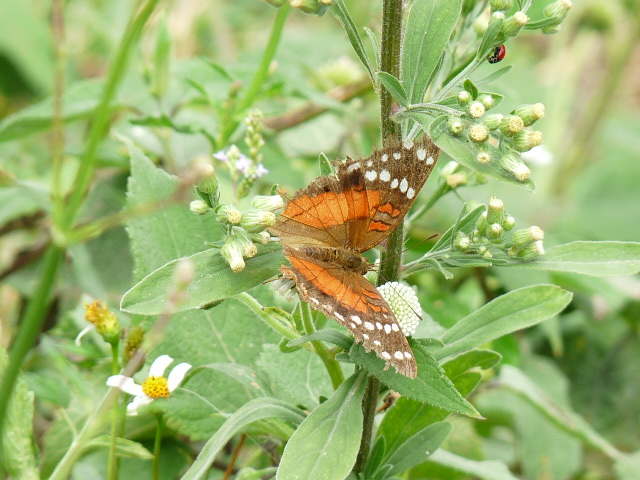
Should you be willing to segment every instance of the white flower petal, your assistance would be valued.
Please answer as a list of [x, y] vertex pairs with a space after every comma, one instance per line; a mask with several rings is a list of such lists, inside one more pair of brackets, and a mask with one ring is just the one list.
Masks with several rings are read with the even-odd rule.
[[106, 384], [111, 387], [116, 387], [128, 394], [139, 396], [144, 394], [141, 386], [136, 384], [132, 378], [122, 375], [115, 375], [108, 378]]
[[173, 392], [180, 384], [183, 380], [186, 374], [191, 367], [191, 365], [187, 363], [181, 363], [174, 367], [171, 371], [168, 378], [168, 388], [169, 392]]
[[167, 355], [161, 355], [153, 362], [150, 368], [149, 377], [158, 377], [163, 376], [166, 369], [172, 362], [173, 358]]
[[145, 406], [151, 403], [153, 399], [143, 394], [135, 397], [132, 402], [127, 405], [127, 415], [133, 416], [137, 415], [140, 408]]
[[75, 340], [75, 344], [79, 347], [81, 343], [81, 339], [88, 333], [96, 328], [94, 324], [90, 324], [81, 331], [77, 336]]

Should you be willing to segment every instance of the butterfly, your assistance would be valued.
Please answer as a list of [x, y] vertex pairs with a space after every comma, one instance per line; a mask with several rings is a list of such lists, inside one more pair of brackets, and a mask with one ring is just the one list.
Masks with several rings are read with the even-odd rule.
[[410, 347], [389, 306], [373, 284], [364, 277], [371, 265], [361, 254], [379, 244], [400, 224], [414, 202], [421, 188], [432, 171], [440, 150], [426, 137], [421, 141], [397, 142], [372, 153], [369, 157], [335, 163], [336, 174], [318, 177], [307, 188], [298, 190], [270, 229], [271, 233], [279, 237], [285, 256], [292, 266], [280, 267], [284, 277], [295, 280], [300, 297], [313, 308], [336, 320], [350, 331], [357, 342], [362, 342], [367, 351], [374, 350], [377, 355], [403, 375], [414, 379], [417, 374], [417, 366]]

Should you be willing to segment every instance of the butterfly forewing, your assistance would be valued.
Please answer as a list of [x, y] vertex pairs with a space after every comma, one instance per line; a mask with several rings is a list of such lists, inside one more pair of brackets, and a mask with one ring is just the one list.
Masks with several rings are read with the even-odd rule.
[[417, 373], [417, 367], [408, 344], [391, 310], [376, 288], [363, 277], [365, 261], [359, 254], [379, 244], [403, 219], [432, 170], [440, 151], [428, 138], [411, 144], [395, 143], [381, 150], [375, 150], [370, 157], [336, 164], [336, 174], [317, 178], [306, 189], [297, 191], [271, 230], [282, 242], [285, 254], [292, 267], [282, 267], [282, 273], [295, 280], [302, 298], [314, 308], [323, 312], [347, 327], [358, 341], [404, 375], [413, 378]]

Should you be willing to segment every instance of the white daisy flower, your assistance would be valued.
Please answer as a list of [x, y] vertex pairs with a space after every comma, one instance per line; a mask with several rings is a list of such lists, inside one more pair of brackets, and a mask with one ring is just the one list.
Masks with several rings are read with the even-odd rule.
[[173, 358], [167, 355], [161, 355], [151, 365], [148, 378], [139, 385], [134, 382], [133, 378], [122, 375], [116, 375], [109, 377], [106, 383], [111, 387], [116, 387], [125, 392], [135, 396], [132, 402], [127, 405], [127, 415], [137, 415], [140, 408], [151, 403], [154, 400], [158, 398], [167, 398], [180, 384], [183, 380], [191, 365], [187, 363], [180, 363], [172, 369], [168, 377], [164, 377], [164, 373], [168, 366], [173, 362]]

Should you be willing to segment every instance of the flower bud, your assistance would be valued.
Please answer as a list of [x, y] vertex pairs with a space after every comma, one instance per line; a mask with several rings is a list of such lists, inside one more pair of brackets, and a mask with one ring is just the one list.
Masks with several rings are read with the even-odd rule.
[[472, 98], [470, 93], [465, 90], [463, 90], [458, 93], [457, 97], [458, 103], [461, 106], [466, 106], [470, 102]]
[[229, 204], [222, 204], [217, 207], [216, 211], [216, 215], [219, 221], [226, 224], [236, 225], [240, 223], [242, 219], [242, 213], [233, 206]]
[[488, 15], [482, 14], [476, 18], [473, 23], [473, 28], [477, 35], [480, 36], [484, 35], [487, 29], [489, 24], [489, 20]]
[[476, 143], [481, 143], [486, 141], [489, 137], [489, 131], [487, 127], [481, 124], [477, 125], [473, 125], [469, 130], [468, 136], [470, 140]]
[[258, 252], [256, 245], [249, 241], [243, 245], [243, 257], [248, 258], [252, 258], [256, 256]]
[[211, 208], [205, 201], [201, 200], [195, 200], [191, 202], [189, 207], [191, 212], [197, 215], [203, 215], [207, 213], [211, 210]]
[[483, 94], [478, 97], [478, 101], [480, 101], [487, 110], [491, 108], [494, 104], [495, 100], [494, 99], [491, 95], [487, 94]]
[[96, 300], [91, 304], [85, 304], [85, 319], [90, 323], [94, 325], [97, 331], [107, 343], [114, 345], [118, 343], [121, 335], [122, 329], [116, 316], [104, 304], [97, 300]]
[[561, 25], [553, 25], [551, 26], [546, 26], [541, 29], [541, 32], [546, 35], [548, 35], [557, 34], [561, 29]]
[[463, 252], [469, 249], [471, 245], [471, 239], [463, 232], [458, 232], [454, 240], [453, 245], [454, 249], [458, 250]]
[[259, 210], [255, 208], [249, 208], [243, 214], [240, 224], [242, 228], [251, 233], [256, 233], [262, 231], [271, 226], [276, 222], [276, 215], [272, 212], [263, 210]]
[[542, 142], [542, 132], [533, 130], [527, 126], [513, 137], [513, 148], [520, 152], [525, 152], [541, 144]]
[[529, 168], [522, 162], [518, 153], [514, 152], [507, 152], [501, 157], [500, 161], [500, 165], [514, 177], [519, 181], [523, 182], [527, 181], [530, 177], [531, 172]]
[[495, 130], [495, 129], [499, 128], [500, 125], [504, 118], [504, 115], [495, 113], [497, 114], [490, 114], [486, 116], [483, 120], [484, 125], [491, 130]]
[[449, 131], [455, 135], [461, 134], [464, 129], [464, 125], [462, 121], [458, 118], [456, 117], [452, 117], [448, 120], [447, 124]]
[[468, 173], [464, 171], [459, 171], [451, 174], [446, 177], [446, 182], [450, 188], [455, 188], [461, 186], [467, 185], [469, 181]]
[[488, 216], [488, 212], [484, 211], [477, 220], [476, 227], [477, 232], [474, 232], [474, 242], [480, 242], [479, 237], [483, 236], [489, 226], [489, 224], [487, 220]]
[[558, 26], [563, 21], [567, 14], [568, 10], [572, 8], [572, 4], [571, 0], [559, 0], [546, 6], [543, 10], [543, 16], [550, 18], [554, 18], [557, 20], [552, 24], [547, 26]]
[[504, 231], [510, 231], [515, 225], [516, 221], [514, 217], [510, 215], [507, 215], [502, 223], [502, 224]]
[[505, 15], [503, 12], [499, 11], [496, 11], [492, 13], [490, 19], [490, 24], [496, 21], [501, 21], [505, 20]]
[[513, 5], [513, 0], [490, 0], [490, 5], [493, 10], [500, 10], [507, 11], [511, 9]]
[[513, 236], [513, 243], [516, 247], [521, 248], [536, 242], [543, 240], [544, 236], [544, 231], [537, 226], [531, 226], [531, 227], [514, 231]]
[[144, 337], [144, 329], [139, 325], [131, 329], [130, 329], [125, 342], [123, 354], [124, 363], [127, 363], [135, 354], [142, 344]]
[[486, 259], [490, 259], [493, 258], [493, 254], [489, 251], [487, 247], [483, 247], [484, 251], [482, 253], [482, 257]]
[[230, 236], [226, 238], [225, 242], [221, 248], [220, 253], [223, 258], [229, 265], [233, 272], [237, 272], [242, 271], [245, 267], [245, 263], [243, 257], [245, 241], [235, 236]]
[[500, 243], [502, 240], [504, 230], [501, 224], [497, 223], [492, 223], [494, 224], [490, 224], [486, 232], [488, 239], [493, 243]]
[[473, 118], [478, 118], [482, 116], [485, 112], [485, 108], [483, 104], [477, 101], [475, 101], [470, 104], [469, 103], [468, 111], [469, 115]]
[[264, 245], [268, 244], [270, 242], [271, 238], [270, 234], [266, 231], [260, 231], [262, 232], [253, 233], [249, 233], [249, 237], [251, 240], [253, 242]]
[[487, 164], [491, 162], [491, 156], [489, 152], [485, 150], [482, 150], [477, 153], [476, 157], [476, 161], [481, 164]]
[[500, 124], [499, 129], [500, 132], [507, 136], [512, 136], [521, 131], [524, 127], [524, 123], [523, 119], [516, 115], [510, 115], [503, 118]]
[[516, 36], [519, 32], [529, 21], [529, 17], [522, 11], [518, 11], [510, 17], [504, 21], [502, 33], [508, 37], [512, 37]]
[[523, 260], [531, 260], [537, 257], [541, 256], [545, 254], [543, 243], [542, 241], [537, 241], [533, 243], [517, 250], [516, 255], [519, 258]]
[[251, 206], [259, 210], [264, 210], [268, 211], [275, 212], [283, 208], [284, 204], [282, 197], [279, 195], [270, 195], [268, 196], [256, 196], [252, 198], [251, 202]]
[[492, 197], [489, 202], [487, 210], [487, 222], [490, 224], [499, 224], [502, 228], [502, 223], [504, 219], [504, 204], [502, 200], [498, 198]]
[[512, 113], [516, 115], [522, 119], [525, 126], [530, 126], [534, 123], [541, 118], [545, 117], [545, 106], [541, 103], [535, 103], [537, 104], [526, 105], [522, 105], [515, 109]]

